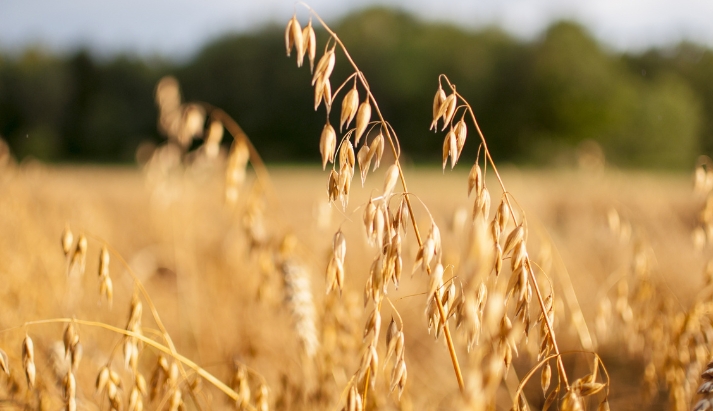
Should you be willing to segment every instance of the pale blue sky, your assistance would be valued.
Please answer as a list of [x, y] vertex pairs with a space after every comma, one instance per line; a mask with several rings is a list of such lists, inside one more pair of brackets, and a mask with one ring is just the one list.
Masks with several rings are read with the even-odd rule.
[[[107, 54], [123, 50], [145, 54], [158, 53], [176, 57], [188, 56], [209, 39], [228, 31], [245, 31], [272, 21], [283, 25], [296, 7], [293, 0], [62, 0], [0, 0], [0, 49], [18, 50], [29, 44], [40, 44], [55, 50], [70, 50], [81, 44], [90, 46], [93, 50]], [[639, 50], [652, 45], [666, 45], [687, 38], [713, 47], [713, 0], [542, 0], [348, 0], [342, 1], [312, 0], [308, 3], [324, 17], [333, 21], [350, 11], [375, 4], [394, 6], [411, 11], [425, 20], [450, 21], [465, 27], [474, 28], [489, 24], [499, 24], [515, 35], [528, 38], [536, 35], [553, 20], [559, 18], [573, 18], [585, 24], [596, 36], [617, 49]], [[298, 6], [298, 15], [305, 17], [306, 12]]]

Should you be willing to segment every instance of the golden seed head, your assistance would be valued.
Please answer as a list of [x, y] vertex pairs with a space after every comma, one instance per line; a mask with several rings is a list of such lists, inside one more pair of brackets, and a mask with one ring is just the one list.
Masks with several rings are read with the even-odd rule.
[[311, 19], [308, 24], [303, 31], [304, 48], [308, 57], [310, 61], [310, 71], [313, 72], [314, 70], [314, 62], [316, 55], [316, 39], [315, 32], [313, 28]]
[[443, 116], [444, 124], [442, 128], [442, 132], [450, 124], [454, 114], [455, 114], [455, 111], [457, 103], [457, 99], [455, 93], [448, 96], [444, 102], [444, 108]]
[[481, 169], [478, 163], [476, 162], [471, 169], [468, 178], [468, 195], [470, 196], [471, 192], [475, 189], [476, 195], [479, 195], [481, 191], [483, 186], [482, 173]]
[[399, 171], [398, 167], [395, 163], [394, 165], [390, 166], [386, 173], [384, 185], [384, 190], [383, 192], [385, 198], [391, 195], [395, 187], [399, 177]]
[[382, 158], [384, 150], [384, 138], [382, 133], [379, 133], [372, 141], [372, 145], [370, 146], [369, 153], [369, 159], [374, 158], [374, 166], [372, 170], [373, 172], [380, 166], [380, 162]]
[[285, 37], [286, 53], [288, 57], [289, 57], [294, 44], [294, 40], [292, 36], [292, 27], [293, 23], [296, 19], [296, 15], [293, 15], [291, 19], [288, 22], [286, 26], [285, 33]]
[[327, 77], [323, 82], [323, 86], [322, 90], [323, 96], [328, 113], [331, 109], [332, 102], [331, 85], [330, 81]]
[[439, 115], [442, 105], [446, 99], [446, 95], [440, 84], [439, 85], [438, 89], [434, 97], [433, 106], [433, 122], [430, 128], [435, 128], [437, 120], [441, 117]]
[[327, 162], [333, 163], [336, 147], [336, 133], [331, 124], [327, 123], [324, 127], [320, 139], [320, 152], [322, 157], [323, 171], [326, 167]]
[[366, 130], [371, 119], [371, 107], [368, 96], [360, 105], [357, 112], [356, 116], [356, 120], [355, 141], [355, 145], [358, 145], [359, 141]]
[[72, 323], [68, 323], [65, 329], [63, 337], [63, 341], [65, 349], [65, 355], [66, 357], [69, 353], [79, 341], [79, 336], [76, 332]]
[[67, 256], [68, 256], [71, 250], [71, 247], [73, 243], [73, 234], [68, 224], [66, 226], [62, 234], [61, 243], [63, 251], [66, 257]]
[[335, 64], [335, 58], [334, 47], [328, 49], [318, 62], [313, 74], [312, 83], [313, 87], [319, 78], [328, 78], [330, 77]]
[[548, 389], [550, 385], [552, 373], [551, 367], [549, 363], [550, 362], [547, 362], [542, 369], [541, 374], [541, 387], [543, 391], [544, 394], [546, 395]]
[[293, 15], [292, 25], [290, 26], [291, 30], [291, 34], [294, 46], [297, 52], [297, 63], [298, 67], [302, 66], [305, 53], [305, 46], [304, 41], [302, 37], [302, 30], [298, 20], [297, 21], [296, 16]]
[[363, 186], [370, 167], [371, 161], [372, 156], [370, 155], [371, 151], [367, 144], [363, 144], [359, 150], [356, 157], [357, 157], [362, 185]]
[[359, 97], [357, 88], [355, 86], [346, 94], [343, 100], [340, 121], [340, 132], [345, 124], [348, 128], [349, 125], [356, 115], [359, 103]]
[[345, 140], [342, 144], [340, 150], [339, 158], [340, 168], [345, 166], [352, 170], [353, 170], [355, 163], [355, 159], [354, 150], [353, 146], [349, 140]]
[[9, 368], [9, 359], [5, 351], [1, 349], [0, 350], [0, 370], [4, 372], [9, 376], [10, 375]]

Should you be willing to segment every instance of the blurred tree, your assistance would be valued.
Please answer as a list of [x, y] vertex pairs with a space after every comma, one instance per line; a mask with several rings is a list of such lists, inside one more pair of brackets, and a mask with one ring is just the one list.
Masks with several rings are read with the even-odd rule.
[[[404, 153], [413, 161], [439, 163], [443, 134], [429, 132], [432, 100], [440, 73], [446, 73], [470, 102], [495, 156], [502, 160], [545, 164], [574, 159], [575, 148], [584, 140], [596, 140], [615, 164], [658, 167], [688, 167], [700, 150], [713, 155], [713, 116], [703, 116], [713, 110], [713, 50], [687, 43], [668, 49], [621, 55], [602, 47], [585, 29], [573, 22], [556, 22], [533, 42], [518, 41], [494, 26], [472, 32], [444, 23], [425, 23], [406, 13], [382, 8], [372, 8], [347, 16], [334, 27], [369, 81], [384, 114], [399, 133]], [[33, 48], [18, 56], [0, 56], [0, 132], [20, 158], [29, 154], [48, 160], [93, 161], [132, 161], [139, 142], [146, 139], [158, 140], [153, 92], [156, 81], [164, 74], [173, 73], [180, 81], [186, 100], [202, 100], [225, 109], [241, 123], [267, 161], [318, 161], [318, 138], [324, 123], [324, 108], [315, 116], [308, 64], [296, 70], [293, 59], [285, 58], [282, 27], [271, 26], [252, 33], [227, 35], [209, 43], [186, 63], [124, 56], [97, 58], [84, 49], [63, 58]], [[340, 56], [331, 81], [333, 91], [353, 70]], [[471, 162], [477, 152], [477, 137], [472, 129], [462, 162]], [[336, 125], [343, 95], [337, 97], [329, 120]], [[328, 36], [318, 29], [320, 54]]]

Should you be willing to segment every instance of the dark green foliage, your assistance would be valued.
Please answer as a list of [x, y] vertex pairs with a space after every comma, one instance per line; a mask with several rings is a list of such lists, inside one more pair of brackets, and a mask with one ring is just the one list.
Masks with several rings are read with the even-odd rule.
[[[429, 133], [432, 100], [439, 73], [446, 73], [472, 105], [495, 156], [501, 160], [545, 164], [572, 156], [583, 140], [598, 141], [610, 161], [624, 166], [689, 167], [697, 154], [713, 152], [713, 50], [685, 43], [668, 50], [652, 50], [640, 55], [622, 55], [607, 50], [578, 25], [570, 22], [555, 23], [536, 40], [522, 43], [495, 27], [472, 32], [448, 25], [423, 23], [406, 14], [376, 7], [350, 16], [333, 26], [366, 76], [384, 114], [398, 132], [405, 153], [414, 161], [439, 162], [443, 133]], [[323, 126], [324, 108], [315, 116], [308, 65], [297, 69], [293, 58], [284, 57], [283, 28], [274, 26], [252, 34], [226, 36], [207, 45], [187, 63], [178, 63], [120, 56], [101, 60], [83, 51], [62, 58], [31, 49], [21, 56], [0, 58], [0, 131], [18, 157], [30, 155], [49, 160], [92, 161], [131, 161], [138, 143], [145, 139], [159, 141], [152, 89], [161, 75], [174, 74], [180, 81], [186, 99], [205, 101], [225, 109], [243, 126], [267, 161], [318, 161], [318, 137]], [[339, 51], [331, 89], [352, 72]], [[462, 162], [474, 159], [476, 147], [473, 129]], [[330, 119], [333, 125], [337, 124], [343, 94], [336, 99]], [[323, 49], [327, 35], [318, 29], [318, 57]]]

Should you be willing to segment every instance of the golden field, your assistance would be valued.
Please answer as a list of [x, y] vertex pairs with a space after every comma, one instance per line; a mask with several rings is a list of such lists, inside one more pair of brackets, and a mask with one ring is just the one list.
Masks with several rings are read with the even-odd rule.
[[[361, 212], [370, 195], [379, 195], [383, 179], [383, 166], [360, 187], [357, 175], [346, 211], [327, 205], [327, 173], [316, 167], [269, 166], [270, 187], [254, 191], [254, 177], [250, 173], [233, 208], [224, 201], [224, 172], [222, 166], [184, 168], [158, 177], [134, 167], [50, 166], [30, 162], [0, 170], [0, 330], [0, 346], [9, 358], [9, 374], [0, 376], [2, 407], [56, 409], [65, 403], [67, 363], [62, 342], [67, 322], [29, 324], [25, 322], [49, 319], [74, 319], [83, 355], [75, 371], [77, 409], [117, 409], [95, 385], [100, 369], [108, 363], [122, 381], [117, 386], [122, 407], [127, 407], [137, 371], [150, 383], [160, 351], [141, 343], [135, 371], [124, 365], [124, 335], [80, 321], [95, 321], [125, 329], [133, 296], [139, 294], [127, 266], [145, 287], [178, 352], [241, 393], [238, 369], [248, 370], [247, 386], [250, 398], [242, 407], [255, 410], [261, 387], [266, 386], [269, 409], [340, 409], [344, 404], [344, 388], [359, 367], [364, 325], [371, 308], [365, 308], [363, 292], [374, 250], [366, 241]], [[644, 368], [653, 348], [644, 339], [639, 342], [616, 316], [620, 280], [628, 278], [636, 323], [634, 255], [645, 255], [648, 282], [675, 302], [674, 312], [688, 312], [702, 286], [710, 249], [695, 250], [691, 236], [704, 201], [693, 193], [693, 173], [675, 174], [604, 169], [531, 170], [508, 167], [501, 170], [504, 182], [529, 221], [531, 258], [544, 266], [555, 289], [556, 333], [562, 352], [583, 351], [583, 332], [599, 343], [594, 347], [611, 373], [609, 402], [614, 409], [668, 409], [664, 374], [658, 376], [661, 391], [645, 402], [641, 397]], [[412, 231], [404, 235], [404, 273], [400, 289], [390, 289], [388, 297], [402, 318], [408, 378], [400, 403], [389, 391], [389, 368], [380, 365], [378, 378], [365, 401], [368, 409], [438, 410], [460, 407], [460, 395], [443, 337], [436, 341], [427, 332], [425, 293], [430, 280], [419, 270], [410, 276], [418, 249]], [[424, 203], [442, 232], [444, 278], [461, 275], [468, 241], [467, 224], [474, 201], [467, 196], [468, 169], [464, 164], [453, 171], [405, 167], [418, 225], [426, 233], [430, 224]], [[278, 249], [288, 233], [293, 239], [289, 251], [305, 270], [311, 295], [318, 353], [310, 357], [301, 346], [290, 301], [285, 301], [285, 281], [274, 261], [259, 250], [269, 243]], [[183, 400], [177, 407], [209, 409], [234, 407], [236, 403], [188, 368], [176, 384], [183, 389]], [[538, 335], [534, 330], [497, 393], [497, 408], [509, 409], [517, 382], [536, 362]], [[341, 228], [347, 240], [344, 292], [326, 294], [325, 274], [335, 232]], [[68, 226], [75, 240], [84, 233], [87, 240], [85, 273], [67, 275], [73, 255], [65, 256], [59, 239]], [[109, 270], [113, 285], [113, 303], [99, 296], [99, 251], [105, 243], [111, 251]], [[32, 391], [26, 387], [21, 345], [26, 334], [34, 339], [37, 380]], [[588, 373], [592, 356], [568, 353], [564, 361], [571, 379]], [[161, 334], [143, 295], [142, 335], [160, 342]], [[596, 330], [596, 319], [602, 300], [612, 300], [614, 315], [605, 323], [609, 340]], [[531, 408], [539, 410], [544, 400], [537, 373], [525, 391]], [[462, 336], [451, 324], [466, 383], [472, 372]], [[173, 406], [168, 390], [158, 389], [155, 399], [144, 398], [143, 406], [150, 410]], [[381, 330], [383, 336], [394, 313], [390, 304], [383, 304]], [[488, 174], [494, 213], [500, 198], [495, 180]], [[621, 229], [611, 231], [612, 209], [618, 213]], [[583, 312], [585, 325], [573, 319], [572, 309]], [[377, 348], [382, 359], [387, 350], [383, 341]], [[653, 299], [649, 309], [655, 317], [659, 309]], [[542, 290], [550, 290], [547, 279], [540, 279]], [[533, 324], [541, 310], [533, 310]], [[698, 386], [697, 375], [689, 383]]]

